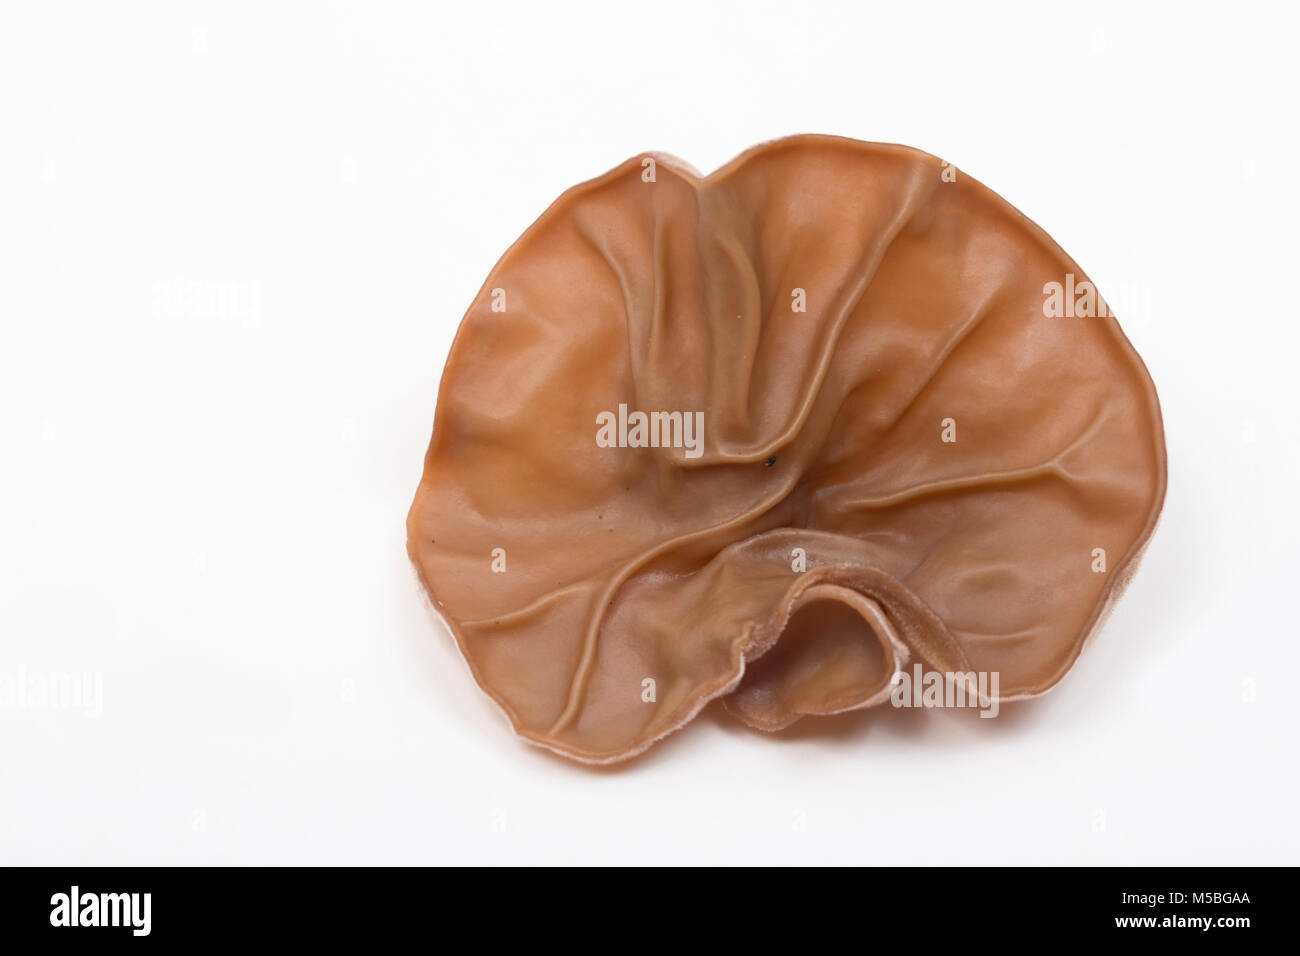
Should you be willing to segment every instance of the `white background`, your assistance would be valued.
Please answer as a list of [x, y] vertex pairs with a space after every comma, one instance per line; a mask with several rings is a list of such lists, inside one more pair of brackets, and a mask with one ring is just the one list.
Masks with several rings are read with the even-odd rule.
[[[6, 4], [0, 33], [0, 675], [90, 672], [102, 677], [102, 712], [41, 708], [20, 697], [0, 712], [0, 862], [65, 864], [411, 862], [1298, 863], [1297, 642], [1297, 187], [1298, 15], [1294, 5], [1085, 4], [1078, 10], [962, 4], [654, 3], [638, 4]], [[668, 151], [709, 172], [755, 142], [801, 131], [920, 146], [986, 183], [1043, 226], [1095, 279], [1149, 367], [1164, 405], [1169, 451], [1169, 499], [1142, 569], [1107, 627], [1056, 691], [987, 721], [968, 714], [869, 711], [763, 738], [711, 712], [624, 769], [596, 772], [523, 745], [473, 684], [446, 631], [427, 614], [404, 551], [404, 517], [421, 471], [442, 364], [460, 317], [498, 256], [562, 190], [646, 149]]]

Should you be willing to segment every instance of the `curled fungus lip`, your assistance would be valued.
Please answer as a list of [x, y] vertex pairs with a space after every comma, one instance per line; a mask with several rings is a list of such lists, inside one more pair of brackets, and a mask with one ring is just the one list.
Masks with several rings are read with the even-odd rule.
[[1091, 282], [1045, 233], [998, 196], [943, 161], [913, 148], [801, 135], [757, 146], [705, 178], [664, 154], [641, 155], [563, 194], [501, 258], [465, 316], [445, 366], [424, 473], [408, 517], [408, 553], [478, 682], [524, 738], [569, 757], [600, 764], [629, 758], [684, 724], [714, 697], [746, 724], [773, 731], [803, 717], [884, 703], [903, 668], [998, 675], [998, 700], [1036, 696], [1058, 683], [1130, 578], [1163, 504], [1166, 466], [1159, 403], [1145, 368]]

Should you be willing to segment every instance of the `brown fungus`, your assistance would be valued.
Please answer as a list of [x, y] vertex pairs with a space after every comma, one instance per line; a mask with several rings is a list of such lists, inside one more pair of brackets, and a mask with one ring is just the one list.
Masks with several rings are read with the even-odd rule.
[[443, 375], [426, 466], [408, 520], [408, 552], [479, 683], [526, 739], [584, 762], [614, 762], [642, 751], [720, 696], [741, 721], [776, 730], [799, 718], [887, 702], [894, 676], [918, 664], [938, 673], [997, 673], [999, 700], [1042, 694], [1062, 678], [1131, 575], [1163, 504], [1166, 461], [1157, 395], [1144, 366], [1086, 276], [1044, 232], [990, 190], [917, 149], [803, 135], [761, 145], [703, 179], [670, 156], [643, 155], [563, 194], [502, 257], [462, 322]]

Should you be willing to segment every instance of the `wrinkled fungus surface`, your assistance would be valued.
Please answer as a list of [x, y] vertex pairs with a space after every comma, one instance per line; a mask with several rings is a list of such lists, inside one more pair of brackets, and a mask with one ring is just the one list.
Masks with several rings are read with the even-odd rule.
[[478, 682], [524, 738], [575, 759], [604, 763], [630, 757], [685, 723], [714, 697], [752, 727], [777, 730], [800, 718], [889, 702], [892, 677], [919, 664], [939, 673], [996, 672], [1000, 701], [1043, 693], [1063, 677], [1131, 574], [1159, 514], [1166, 478], [1158, 398], [1143, 364], [1079, 267], [1040, 229], [997, 195], [935, 157], [906, 147], [804, 135], [759, 146], [705, 178], [669, 156], [645, 154], [563, 194], [501, 258], [463, 320], [444, 371], [424, 473], [408, 518], [408, 553]]

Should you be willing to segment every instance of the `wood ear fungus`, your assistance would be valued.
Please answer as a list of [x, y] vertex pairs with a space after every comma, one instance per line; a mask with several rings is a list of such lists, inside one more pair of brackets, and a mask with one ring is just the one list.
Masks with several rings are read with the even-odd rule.
[[888, 703], [900, 677], [917, 665], [940, 674], [996, 674], [999, 701], [1041, 694], [1062, 679], [1133, 571], [1162, 506], [1167, 468], [1159, 404], [1150, 376], [1090, 280], [1043, 231], [994, 193], [933, 156], [910, 148], [802, 135], [756, 147], [705, 178], [666, 155], [641, 155], [563, 194], [500, 259], [464, 318], [444, 370], [425, 467], [408, 519], [408, 554], [479, 683], [524, 738], [571, 758], [598, 763], [627, 759], [683, 725], [715, 697], [753, 727], [776, 730], [801, 717]]

